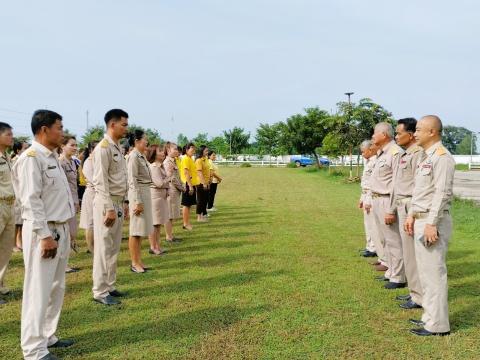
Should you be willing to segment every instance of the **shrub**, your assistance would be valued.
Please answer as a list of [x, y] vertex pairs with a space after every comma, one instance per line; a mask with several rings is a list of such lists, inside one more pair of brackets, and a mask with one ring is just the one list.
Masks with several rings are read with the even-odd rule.
[[297, 167], [295, 162], [290, 162], [285, 166], [288, 168], [295, 168]]
[[252, 167], [251, 163], [247, 162], [243, 163], [239, 166], [242, 168], [248, 168]]

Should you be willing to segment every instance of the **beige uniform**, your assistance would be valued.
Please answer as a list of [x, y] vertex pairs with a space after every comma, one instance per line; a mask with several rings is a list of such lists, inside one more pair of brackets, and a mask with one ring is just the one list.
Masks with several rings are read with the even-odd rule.
[[[130, 236], [134, 236], [145, 237], [151, 234], [153, 230], [152, 209], [152, 201], [150, 188], [152, 184], [152, 177], [149, 164], [145, 156], [135, 149], [130, 154], [127, 161], [129, 191], [128, 195], [130, 206], [130, 221], [129, 226]], [[133, 212], [137, 204], [143, 204], [143, 212], [137, 216]]]
[[14, 209], [15, 195], [12, 182], [11, 171], [11, 162], [10, 157], [6, 154], [0, 152], [0, 293], [5, 293], [9, 291], [4, 285], [4, 279], [9, 261], [12, 254], [12, 250], [15, 245], [15, 228]]
[[[23, 221], [21, 213], [21, 207], [20, 202], [18, 197], [16, 195], [14, 206], [14, 213], [15, 225], [21, 226], [23, 223]], [[18, 158], [18, 155], [17, 155], [13, 157], [12, 158], [11, 160], [12, 168]]]
[[[364, 216], [364, 224], [366, 239], [366, 249], [371, 252], [375, 252], [381, 259], [383, 252], [383, 246], [378, 249], [381, 254], [378, 254], [375, 244], [376, 242], [374, 238], [376, 235], [378, 238], [378, 232], [375, 225], [374, 221], [373, 213], [365, 211], [365, 207], [363, 210]], [[368, 194], [370, 187], [369, 183], [375, 161], [374, 156], [369, 159], [365, 159], [362, 177], [361, 180], [361, 187], [362, 193], [360, 197], [360, 201], [365, 204], [372, 204]]]
[[398, 158], [397, 168], [393, 178], [393, 193], [391, 197], [391, 213], [397, 213], [400, 234], [402, 241], [402, 248], [405, 273], [412, 300], [418, 305], [422, 305], [422, 295], [423, 291], [420, 282], [416, 262], [414, 241], [412, 236], [408, 235], [404, 229], [404, 224], [407, 218], [409, 209], [411, 205], [411, 198], [413, 193], [415, 172], [420, 161], [423, 159], [424, 155], [423, 149], [416, 145], [412, 145], [403, 153]]
[[167, 156], [165, 159], [163, 164], [166, 172], [166, 176], [172, 178], [169, 184], [168, 199], [167, 197], [169, 208], [169, 219], [176, 219], [181, 218], [181, 194], [184, 189], [184, 187], [180, 178], [179, 167], [178, 169], [177, 163], [174, 158]]
[[[78, 189], [77, 180], [78, 182], [78, 174], [76, 165], [73, 159], [68, 160], [68, 159], [60, 155], [59, 161], [66, 175], [74, 203], [76, 207], [79, 206]], [[77, 219], [75, 215], [69, 222], [71, 240], [76, 240], [78, 229]]]
[[[415, 184], [412, 199], [412, 203], [409, 213], [416, 218], [414, 227], [415, 249], [418, 270], [423, 291], [423, 300], [422, 304], [424, 311], [422, 320], [425, 324], [425, 329], [432, 332], [446, 332], [450, 331], [448, 311], [448, 293], [446, 259], [448, 244], [452, 231], [452, 221], [449, 210], [453, 196], [453, 183], [455, 168], [455, 161], [449, 152], [439, 141], [424, 152], [426, 156], [417, 168], [415, 176]], [[436, 243], [430, 246], [424, 246], [424, 230], [426, 224], [436, 225], [439, 237]]]
[[385, 259], [388, 269], [385, 275], [392, 283], [406, 283], [404, 268], [402, 248], [398, 221], [390, 225], [385, 225], [385, 215], [391, 212], [391, 196], [393, 189], [393, 174], [396, 170], [398, 162], [398, 158], [404, 152], [393, 140], [378, 151], [377, 156], [370, 180], [370, 193], [372, 197], [372, 209], [374, 213], [377, 227], [381, 236], [384, 240]]
[[93, 184], [93, 153], [84, 161], [83, 168], [83, 173], [86, 180], [86, 186], [85, 191], [83, 195], [81, 208], [80, 223], [80, 227], [84, 229], [93, 229], [93, 202], [95, 194], [95, 190]]
[[[104, 138], [96, 147], [93, 153], [93, 185], [95, 189], [94, 205], [94, 240], [93, 283], [93, 298], [100, 299], [106, 297], [111, 291], [115, 290], [117, 259], [122, 237], [122, 227], [124, 218], [123, 207], [128, 188], [126, 163], [120, 147], [106, 134]], [[104, 218], [108, 210], [114, 210], [118, 216], [111, 228], [104, 225]]]
[[170, 178], [167, 177], [166, 172], [163, 166], [156, 163], [152, 163], [154, 164], [150, 164], [150, 168], [152, 176], [153, 183], [151, 187], [152, 206], [153, 218], [153, 225], [164, 225], [168, 223], [170, 219], [168, 199], [168, 195], [170, 183]]
[[[55, 151], [51, 151], [36, 141], [32, 141], [32, 146], [19, 157], [13, 168], [14, 187], [21, 201], [22, 211], [22, 216], [24, 220], [22, 233], [23, 239], [23, 251], [25, 271], [21, 321], [21, 345], [25, 359], [39, 359], [48, 354], [47, 347], [58, 340], [55, 335], [63, 302], [65, 289], [65, 271], [70, 250], [70, 238], [68, 222], [75, 214], [74, 203], [65, 174], [62, 169]], [[41, 240], [50, 236], [57, 239], [58, 243], [57, 253], [54, 259], [46, 259], [42, 258]]]

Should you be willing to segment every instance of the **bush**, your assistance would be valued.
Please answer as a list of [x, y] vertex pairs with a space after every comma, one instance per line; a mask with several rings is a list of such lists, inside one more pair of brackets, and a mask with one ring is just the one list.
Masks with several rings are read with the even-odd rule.
[[297, 167], [295, 162], [290, 162], [285, 166], [288, 168], [295, 168]]
[[252, 167], [251, 163], [247, 162], [243, 163], [239, 166], [242, 168], [248, 168]]

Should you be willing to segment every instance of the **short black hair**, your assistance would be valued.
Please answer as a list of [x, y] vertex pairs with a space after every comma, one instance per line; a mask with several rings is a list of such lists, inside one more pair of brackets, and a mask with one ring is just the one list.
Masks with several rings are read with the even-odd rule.
[[208, 153], [208, 157], [209, 157], [213, 154], [216, 154], [216, 151], [212, 149], [210, 149]]
[[202, 145], [198, 148], [197, 153], [197, 157], [199, 158], [203, 157], [203, 153], [204, 151], [207, 147], [206, 145]]
[[194, 143], [192, 142], [187, 143], [183, 148], [182, 151], [182, 155], [185, 155], [188, 149], [190, 149], [192, 147], [196, 147]]
[[57, 120], [63, 121], [63, 119], [61, 115], [53, 111], [49, 110], [38, 110], [34, 112], [32, 117], [31, 126], [32, 132], [35, 136], [43, 126], [50, 128], [55, 124]]
[[113, 120], [114, 121], [119, 121], [123, 117], [128, 119], [128, 113], [120, 109], [110, 109], [105, 115], [104, 119], [106, 124], [108, 125], [109, 122]]
[[12, 128], [9, 124], [2, 122], [0, 122], [0, 133], [2, 133], [8, 130], [11, 130]]
[[127, 137], [129, 146], [132, 147], [136, 146], [135, 145], [135, 141], [138, 140], [142, 139], [146, 132], [140, 129], [136, 129], [128, 133]]
[[416, 130], [417, 119], [410, 117], [409, 118], [405, 118], [399, 119], [397, 123], [398, 125], [403, 124], [404, 126], [405, 131], [412, 133], [414, 133]]

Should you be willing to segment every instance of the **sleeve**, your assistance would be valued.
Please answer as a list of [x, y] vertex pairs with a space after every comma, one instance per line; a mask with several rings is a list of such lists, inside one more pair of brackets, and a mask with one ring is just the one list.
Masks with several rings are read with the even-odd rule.
[[89, 183], [93, 184], [93, 174], [92, 163], [91, 159], [87, 159], [84, 163], [82, 170], [85, 178]]
[[128, 180], [129, 190], [133, 195], [133, 200], [134, 204], [142, 204], [143, 202], [141, 197], [141, 193], [138, 181], [138, 168], [139, 168], [137, 156], [131, 154], [128, 158], [127, 165]]
[[42, 193], [43, 181], [41, 168], [38, 162], [37, 158], [27, 156], [22, 163], [18, 162], [18, 166], [16, 169], [18, 177], [17, 178], [18, 192], [20, 195], [21, 204], [24, 209], [23, 213], [26, 219], [33, 222], [33, 231], [35, 232], [39, 239], [44, 239], [52, 235], [48, 226], [44, 204], [42, 200]]
[[[178, 176], [178, 172], [175, 167], [173, 163], [170, 161], [165, 161], [164, 164], [165, 171], [168, 178], [171, 178], [171, 182], [175, 187], [178, 191], [183, 191], [183, 186]], [[177, 174], [174, 173], [177, 172]]]
[[202, 163], [201, 159], [197, 159], [195, 162], [195, 168], [197, 172], [200, 171], [202, 171], [203, 170]]
[[453, 181], [455, 169], [455, 163], [446, 155], [441, 155], [438, 159], [433, 169], [433, 174], [434, 192], [431, 205], [428, 216], [427, 223], [436, 226], [441, 215], [448, 205], [453, 195]]
[[108, 179], [108, 174], [110, 158], [110, 150], [107, 148], [103, 148], [99, 144], [94, 152], [93, 160], [94, 164], [93, 169], [93, 184], [95, 188], [96, 193], [99, 194], [103, 201], [104, 207], [106, 211], [110, 210], [114, 210], [113, 203], [111, 199], [110, 194]]
[[397, 210], [396, 204], [397, 200], [397, 197], [395, 189], [395, 185], [397, 174], [397, 173], [400, 163], [401, 156], [400, 153], [392, 157], [392, 175], [393, 173], [392, 180], [392, 187], [390, 192], [389, 203], [389, 214], [396, 214]]

